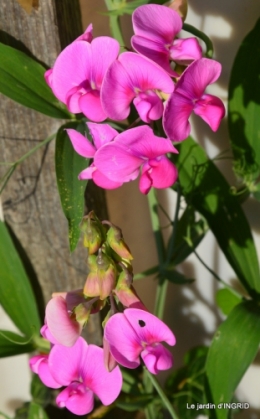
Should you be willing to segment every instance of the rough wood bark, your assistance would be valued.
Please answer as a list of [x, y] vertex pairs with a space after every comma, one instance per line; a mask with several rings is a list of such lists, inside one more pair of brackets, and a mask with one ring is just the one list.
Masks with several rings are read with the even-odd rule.
[[[2, 196], [2, 200], [5, 218], [22, 244], [33, 265], [43, 290], [46, 302], [54, 291], [73, 289], [82, 287], [86, 274], [86, 251], [81, 245], [73, 254], [69, 254], [67, 228], [67, 223], [61, 209], [56, 183], [54, 167], [54, 142], [40, 149], [20, 166], [14, 173]], [[82, 31], [79, 5], [77, 0], [40, 0], [37, 9], [33, 8], [29, 16], [16, 0], [3, 0], [1, 4], [0, 20], [1, 30], [5, 31], [24, 43], [27, 48], [40, 60], [51, 66], [61, 49], [78, 36]], [[62, 122], [45, 116], [31, 110], [27, 109], [5, 97], [1, 96], [0, 107], [1, 116], [0, 127], [0, 161], [11, 162], [16, 160], [52, 133], [56, 132]], [[94, 318], [89, 327], [89, 340], [99, 342], [100, 335], [98, 318]], [[102, 211], [101, 216], [106, 218], [105, 194], [98, 192], [98, 206]], [[95, 204], [95, 191], [92, 190], [88, 206], [90, 210]], [[3, 165], [0, 172], [3, 174]]]

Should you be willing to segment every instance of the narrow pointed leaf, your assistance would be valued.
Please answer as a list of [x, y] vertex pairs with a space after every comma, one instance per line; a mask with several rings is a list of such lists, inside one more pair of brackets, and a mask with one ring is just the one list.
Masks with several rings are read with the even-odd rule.
[[[257, 303], [251, 301], [247, 301], [239, 304], [232, 310], [225, 322], [221, 324], [216, 333], [209, 351], [206, 366], [206, 371], [209, 387], [209, 396], [216, 406], [220, 403], [228, 403], [233, 399], [234, 392], [245, 372], [256, 356], [259, 347], [260, 339], [260, 309]], [[227, 419], [229, 416], [229, 409], [214, 409], [215, 419]]]
[[27, 337], [25, 337], [21, 336], [16, 333], [9, 331], [4, 330], [0, 330], [0, 357], [5, 357], [12, 356], [20, 354], [27, 353], [34, 351], [35, 349], [34, 345], [29, 341]]
[[[260, 172], [260, 70], [260, 45], [259, 41], [260, 35], [260, 18], [253, 29], [242, 42], [235, 59], [232, 70], [229, 87], [229, 94], [228, 105], [229, 109], [228, 120], [228, 124], [231, 142], [235, 160], [234, 165], [234, 169], [237, 175], [248, 185], [250, 189], [254, 187], [250, 184], [259, 176]], [[258, 200], [258, 195], [255, 196]]]
[[87, 183], [87, 181], [80, 181], [78, 178], [79, 173], [89, 165], [89, 160], [82, 157], [75, 152], [65, 129], [70, 128], [77, 130], [83, 134], [86, 132], [86, 125], [75, 122], [71, 122], [61, 127], [58, 132], [56, 139], [55, 161], [56, 165], [56, 176], [61, 203], [64, 214], [68, 221], [69, 231], [69, 236], [70, 252], [74, 251], [77, 245], [80, 235], [80, 229], [79, 225], [84, 214], [84, 194]]
[[30, 337], [34, 334], [38, 334], [41, 324], [35, 299], [28, 277], [5, 224], [6, 223], [0, 221], [0, 303], [6, 312], [21, 332]]
[[44, 80], [44, 74], [46, 70], [41, 64], [22, 52], [9, 46], [0, 43], [0, 92], [17, 102], [25, 106], [52, 117], [54, 118], [67, 119], [71, 117], [65, 106], [55, 98], [51, 90]]
[[250, 228], [247, 220], [236, 196], [230, 194], [230, 186], [213, 162], [209, 159], [204, 151], [191, 137], [180, 144], [179, 155], [176, 162], [179, 172], [179, 178], [183, 194], [188, 204], [192, 206], [205, 217], [209, 226], [216, 238], [221, 249], [240, 280], [247, 290], [253, 296], [260, 291], [260, 280], [259, 265], [256, 250]]
[[48, 419], [48, 416], [44, 409], [38, 404], [34, 402], [31, 402], [29, 407], [28, 418], [29, 419]]
[[241, 302], [242, 298], [235, 294], [230, 290], [226, 288], [225, 289], [221, 289], [217, 291], [216, 296], [216, 302], [218, 306], [221, 310], [223, 314], [228, 315], [232, 310], [235, 306]]

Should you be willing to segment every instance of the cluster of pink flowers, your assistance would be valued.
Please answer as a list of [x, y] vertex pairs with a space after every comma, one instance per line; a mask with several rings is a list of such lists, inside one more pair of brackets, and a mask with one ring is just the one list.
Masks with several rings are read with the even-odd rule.
[[[51, 343], [50, 353], [37, 355], [30, 359], [30, 368], [37, 374], [46, 386], [57, 389], [64, 386], [56, 399], [58, 407], [65, 407], [79, 416], [88, 413], [93, 409], [94, 395], [98, 396], [102, 403], [106, 405], [113, 403], [120, 393], [122, 386], [122, 375], [118, 364], [131, 369], [138, 367], [142, 360], [146, 367], [151, 373], [156, 374], [160, 371], [170, 369], [173, 363], [172, 355], [168, 349], [163, 346], [161, 342], [165, 342], [172, 347], [175, 343], [175, 338], [168, 326], [155, 316], [149, 313], [137, 294], [132, 284], [132, 268], [131, 264], [132, 256], [122, 237], [121, 230], [107, 221], [102, 224], [92, 211], [83, 221], [84, 240], [89, 252], [88, 263], [90, 270], [83, 289], [61, 293], [56, 293], [46, 306], [45, 323], [41, 330], [41, 335]], [[100, 311], [106, 304], [109, 297], [111, 308], [104, 324], [103, 348], [92, 345], [88, 345], [80, 335], [91, 314]], [[110, 225], [107, 231], [106, 224]]]
[[[137, 52], [124, 52], [119, 55], [119, 44], [115, 39], [108, 37], [100, 37], [93, 39], [91, 24], [85, 33], [61, 52], [52, 68], [46, 72], [46, 80], [58, 99], [67, 105], [68, 109], [74, 113], [82, 113], [92, 122], [88, 124], [94, 142], [94, 146], [83, 136], [72, 130], [68, 132], [77, 153], [94, 160], [91, 166], [80, 174], [80, 179], [92, 179], [98, 185], [106, 189], [117, 188], [125, 182], [136, 179], [141, 169], [140, 186], [141, 193], [148, 193], [151, 187], [164, 188], [172, 185], [177, 177], [177, 169], [164, 155], [177, 152], [171, 143], [184, 140], [190, 133], [189, 118], [192, 112], [201, 117], [215, 132], [225, 112], [223, 104], [217, 97], [205, 93], [206, 87], [217, 80], [221, 71], [221, 66], [218, 62], [202, 57], [202, 50], [196, 38], [181, 39], [176, 37], [182, 27], [182, 21], [177, 12], [165, 6], [151, 4], [138, 7], [133, 14], [133, 28], [132, 47]], [[131, 102], [135, 107], [141, 120], [148, 124], [161, 118], [167, 139], [155, 136], [151, 128], [146, 126], [131, 128], [120, 134], [107, 124], [92, 124], [103, 122], [108, 118], [117, 121], [124, 120], [129, 116]], [[173, 68], [173, 64], [187, 67], [181, 75]]]

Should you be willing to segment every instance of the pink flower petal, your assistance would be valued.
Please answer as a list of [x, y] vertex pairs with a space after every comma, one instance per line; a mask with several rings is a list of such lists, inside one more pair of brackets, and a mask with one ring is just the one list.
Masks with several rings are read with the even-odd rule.
[[87, 42], [75, 41], [68, 46], [61, 52], [56, 61], [53, 68], [52, 79], [52, 89], [57, 98], [66, 104], [66, 98], [67, 92], [75, 86], [79, 86], [85, 81], [90, 79], [91, 73], [91, 64], [92, 60], [91, 45]]
[[196, 102], [194, 109], [194, 113], [202, 118], [211, 128], [215, 133], [219, 127], [221, 120], [225, 115], [225, 109], [222, 101], [218, 98], [208, 94], [206, 94], [201, 97], [201, 99]]
[[97, 90], [92, 90], [80, 96], [79, 101], [79, 105], [81, 110], [86, 117], [95, 122], [100, 122], [104, 121], [107, 117], [107, 116], [103, 109], [100, 98], [100, 92]]
[[93, 173], [92, 178], [96, 185], [108, 190], [112, 190], [122, 186], [123, 182], [119, 180], [120, 181], [115, 181], [110, 179], [97, 169]]
[[161, 342], [165, 342], [172, 346], [175, 345], [176, 341], [175, 337], [172, 332], [166, 324], [158, 318], [150, 313], [139, 309], [129, 308], [124, 311], [124, 315], [130, 324], [137, 335], [139, 340], [151, 344]]
[[75, 344], [71, 347], [67, 347], [60, 345], [55, 345], [52, 349], [49, 356], [49, 366], [51, 373], [55, 380], [63, 386], [67, 386], [73, 381], [79, 381], [81, 374], [85, 358], [87, 353], [88, 347], [87, 343], [84, 339], [80, 337]]
[[202, 56], [202, 49], [199, 44], [196, 38], [188, 38], [186, 39], [176, 39], [173, 43], [172, 47], [170, 47], [170, 53], [171, 59], [178, 63], [178, 64], [187, 65], [191, 63], [192, 61], [200, 59]]
[[84, 157], [89, 158], [94, 157], [96, 150], [95, 148], [86, 137], [77, 131], [73, 129], [66, 129], [66, 131], [70, 139], [74, 149], [78, 154]]
[[104, 146], [97, 151], [94, 162], [98, 170], [104, 174], [108, 178], [116, 182], [127, 182], [136, 179], [139, 173], [139, 168], [142, 163], [143, 162], [141, 158], [132, 155], [125, 149], [113, 143]]
[[157, 42], [166, 43], [171, 43], [173, 39], [182, 28], [182, 21], [178, 13], [164, 6], [153, 4], [148, 5], [144, 5], [139, 7], [134, 11], [132, 19], [133, 23], [134, 33]]
[[30, 359], [29, 364], [31, 369], [34, 373], [38, 374], [42, 382], [48, 387], [53, 388], [58, 388], [62, 386], [53, 378], [53, 377], [49, 369], [48, 362], [48, 355], [36, 355]]
[[145, 56], [151, 60], [155, 62], [161, 67], [172, 77], [179, 77], [178, 73], [177, 73], [171, 68], [169, 60], [170, 56], [169, 50], [167, 49], [163, 43], [158, 43], [149, 39], [147, 39], [137, 35], [134, 35], [131, 39], [132, 47], [140, 54]]
[[76, 415], [84, 415], [92, 411], [94, 407], [94, 396], [92, 392], [86, 389], [84, 385], [76, 382], [71, 384], [67, 387], [57, 396], [56, 401], [57, 405], [62, 408], [62, 407], [66, 407], [70, 411]]
[[117, 57], [119, 52], [120, 47], [118, 41], [110, 37], [104, 36], [96, 38], [92, 41], [91, 45], [92, 49], [92, 74], [91, 81], [95, 83], [95, 88], [100, 90], [103, 79], [108, 68]]
[[164, 348], [164, 346], [160, 344], [155, 344], [157, 345], [150, 345], [145, 348], [141, 354], [141, 356], [147, 368], [152, 374], [156, 374], [161, 370], [166, 370], [171, 368], [173, 363], [173, 359], [172, 355], [169, 351], [168, 349]]
[[154, 120], [160, 119], [162, 115], [164, 110], [162, 101], [158, 96], [156, 93], [152, 92], [148, 94], [140, 93], [133, 101], [133, 102], [140, 116], [140, 117], [144, 122], [149, 123]]
[[96, 149], [98, 149], [105, 144], [111, 142], [118, 134], [118, 132], [108, 124], [99, 124], [88, 122], [87, 125], [88, 127], [94, 142]]
[[121, 390], [122, 386], [122, 375], [119, 367], [114, 368], [113, 371], [109, 372], [106, 370], [104, 362], [104, 353], [102, 349], [94, 345], [89, 345], [87, 355], [84, 362], [84, 368], [82, 371], [83, 384], [88, 388], [96, 394], [104, 405], [108, 405], [112, 403], [118, 396]]
[[52, 77], [53, 69], [52, 68], [48, 69], [44, 74], [44, 77], [46, 82], [51, 89], [52, 85]]
[[154, 135], [153, 131], [150, 127], [146, 126], [141, 126], [127, 130], [119, 135], [115, 140], [115, 145], [119, 145], [124, 148], [130, 153], [137, 157], [144, 159], [152, 159], [162, 155], [168, 153], [168, 152], [177, 153], [177, 151], [170, 140], [162, 137], [158, 137]]
[[188, 119], [192, 113], [193, 107], [192, 101], [181, 94], [175, 91], [167, 101], [163, 117], [163, 124], [164, 130], [167, 136], [173, 141], [181, 141], [185, 139], [189, 136], [191, 128], [190, 124]]
[[94, 164], [92, 163], [89, 167], [80, 172], [80, 173], [78, 177], [79, 180], [85, 180], [92, 179], [93, 175], [94, 171], [95, 173], [96, 168]]
[[153, 187], [158, 188], [167, 188], [173, 185], [177, 179], [178, 173], [177, 169], [173, 164], [167, 157], [163, 156], [161, 156], [161, 157], [157, 159], [151, 160], [149, 162], [150, 167], [152, 168], [150, 176], [151, 176], [153, 183]]
[[91, 24], [89, 24], [84, 33], [77, 38], [76, 40], [82, 40], [90, 43], [93, 39], [93, 33], [92, 35], [93, 29], [93, 25]]
[[176, 84], [175, 91], [192, 100], [200, 98], [208, 85], [213, 83], [219, 78], [221, 71], [221, 64], [211, 59], [203, 58], [202, 59], [194, 61], [184, 72]]
[[[123, 313], [117, 313], [110, 318], [106, 324], [104, 332], [104, 338], [108, 341], [110, 346], [110, 350], [112, 354], [118, 363], [129, 368], [136, 368], [140, 363], [139, 356], [143, 348], [142, 349], [141, 341], [138, 335], [133, 328], [128, 320]], [[136, 310], [134, 309], [127, 309], [130, 310]]]
[[50, 300], [46, 307], [46, 322], [49, 329], [54, 338], [61, 344], [67, 346], [71, 346], [75, 343], [79, 336], [81, 332], [82, 327], [75, 321], [70, 318], [67, 309], [67, 305], [65, 300], [61, 297], [55, 297]]
[[157, 90], [166, 93], [170, 93], [174, 90], [174, 85], [170, 77], [163, 69], [153, 62], [142, 56], [131, 52], [127, 52], [120, 55], [119, 59], [112, 64], [108, 70], [104, 79], [101, 94], [101, 98], [104, 110], [110, 118], [117, 120], [125, 119], [129, 115], [131, 102], [139, 93], [153, 90]]
[[83, 94], [88, 93], [86, 92], [90, 90], [90, 86], [89, 88], [85, 88], [73, 87], [68, 91], [66, 95], [65, 102], [67, 106], [69, 111], [73, 113], [80, 113], [82, 112], [79, 104], [79, 100]]

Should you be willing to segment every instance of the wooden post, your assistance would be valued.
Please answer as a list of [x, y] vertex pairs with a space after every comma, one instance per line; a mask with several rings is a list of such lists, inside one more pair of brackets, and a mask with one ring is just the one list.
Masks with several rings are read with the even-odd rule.
[[[86, 260], [87, 254], [82, 245], [71, 255], [69, 251], [67, 222], [62, 212], [56, 184], [54, 164], [54, 141], [48, 145], [40, 149], [17, 168], [2, 195], [2, 202], [5, 219], [9, 223], [31, 261], [43, 290], [45, 302], [50, 299], [52, 292], [57, 291], [76, 289], [82, 287], [87, 273]], [[48, 65], [52, 66], [60, 50], [82, 33], [80, 10], [78, 0], [31, 0], [33, 6], [29, 15], [20, 3], [29, 3], [30, 0], [5, 0], [1, 2], [0, 28], [25, 44], [35, 57]], [[37, 143], [56, 131], [63, 121], [50, 118], [24, 107], [1, 95], [0, 108], [1, 115], [0, 130], [0, 160], [6, 162], [13, 162], [34, 147]], [[98, 201], [99, 215], [103, 218], [107, 218], [104, 192], [91, 187], [91, 192], [88, 193], [88, 209], [95, 208], [96, 196]], [[88, 341], [100, 344], [101, 337], [99, 322], [99, 317], [92, 317], [88, 330]], [[6, 167], [0, 166], [1, 177]]]

